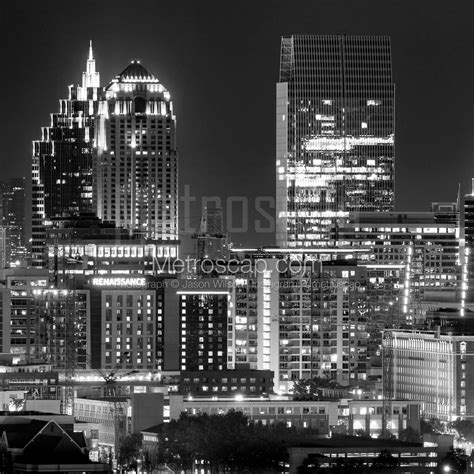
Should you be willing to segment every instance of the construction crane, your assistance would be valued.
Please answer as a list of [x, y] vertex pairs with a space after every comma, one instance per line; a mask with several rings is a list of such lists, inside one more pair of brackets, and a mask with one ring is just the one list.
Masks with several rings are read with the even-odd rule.
[[[61, 312], [64, 319], [64, 324], [58, 325], [64, 328], [64, 359], [63, 363], [64, 371], [64, 378], [62, 402], [62, 412], [70, 415], [74, 415], [74, 380], [80, 352], [84, 358], [85, 347], [80, 346], [81, 340], [80, 333], [81, 327], [81, 323], [79, 319], [76, 279], [73, 274], [66, 275], [66, 267], [67, 261], [73, 258], [72, 255], [66, 256], [64, 246], [60, 253], [58, 235], [56, 234], [54, 239], [53, 264], [53, 270], [52, 281], [54, 288], [61, 292], [64, 296], [64, 302], [59, 301], [58, 304], [64, 308]], [[59, 261], [60, 255], [62, 259], [62, 278], [60, 278]], [[71, 250], [74, 240], [73, 234], [69, 239], [69, 247]], [[54, 324], [54, 318], [49, 317], [49, 322]]]
[[[130, 351], [124, 351], [116, 365], [108, 374], [103, 368], [96, 368], [94, 369], [104, 381], [104, 396], [112, 401], [112, 416], [114, 423], [114, 451], [116, 460], [119, 460], [120, 447], [127, 434], [127, 403], [120, 398], [117, 383], [120, 379], [139, 372], [138, 370], [133, 370], [123, 373], [117, 373], [117, 372], [123, 364], [130, 356]], [[90, 360], [90, 356], [88, 356], [89, 365], [91, 365]]]
[[393, 378], [394, 374], [393, 365], [393, 347], [394, 341], [391, 330], [384, 330], [382, 338], [383, 343], [382, 346], [382, 391], [383, 391], [382, 398], [382, 425], [381, 436], [385, 437], [389, 434], [388, 424], [392, 417], [393, 384]]
[[64, 399], [64, 410], [66, 414], [74, 415], [74, 389], [73, 384], [78, 360], [79, 338], [76, 337], [78, 323], [77, 318], [76, 297], [75, 284], [72, 279], [68, 286], [72, 286], [72, 289], [66, 289], [65, 314], [65, 376]]
[[38, 336], [35, 342], [35, 352], [37, 357], [42, 359], [49, 363], [58, 370], [63, 371], [64, 376], [60, 384], [62, 413], [72, 415], [74, 414], [74, 393], [73, 386], [78, 360], [84, 351], [84, 337], [80, 336], [84, 332], [83, 324], [80, 319], [78, 307], [81, 303], [78, 299], [73, 282], [66, 282], [61, 289], [38, 290], [32, 309], [36, 316]]

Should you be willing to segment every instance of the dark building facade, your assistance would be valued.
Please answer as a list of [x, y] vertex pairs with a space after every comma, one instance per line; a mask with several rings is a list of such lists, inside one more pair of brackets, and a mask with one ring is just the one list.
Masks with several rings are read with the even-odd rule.
[[394, 207], [394, 131], [394, 84], [392, 78], [390, 38], [381, 36], [309, 35], [295, 35], [281, 38], [280, 77], [277, 85], [276, 166], [276, 184], [277, 246], [298, 248], [329, 245], [329, 231], [337, 219], [352, 211], [391, 211]]
[[183, 370], [192, 371], [218, 371], [233, 367], [233, 338], [231, 301], [232, 283], [225, 280], [209, 278], [205, 279], [185, 279], [165, 282], [163, 316], [157, 320], [157, 369], [171, 371]]
[[273, 380], [274, 374], [272, 371], [258, 370], [252, 370], [241, 368], [234, 370], [202, 371], [182, 371], [179, 387], [179, 392], [184, 395], [199, 396], [209, 397], [209, 396], [232, 397], [238, 395], [251, 397], [262, 396], [267, 396], [273, 393]]
[[461, 223], [460, 230], [460, 248], [459, 252], [461, 267], [461, 280], [460, 284], [461, 288], [461, 314], [463, 317], [469, 304], [474, 302], [474, 239], [474, 181], [473, 179], [472, 189], [472, 193], [464, 196], [460, 218]]
[[225, 230], [222, 208], [212, 207], [208, 206], [204, 208], [200, 226], [199, 233], [193, 236], [196, 241], [197, 250], [196, 252], [198, 260], [208, 259], [215, 260], [220, 259], [229, 260], [229, 244], [227, 234]]
[[183, 290], [177, 292], [180, 296], [181, 331], [181, 370], [222, 370], [227, 368], [227, 332], [228, 302], [229, 296], [227, 291], [220, 292], [194, 291]]

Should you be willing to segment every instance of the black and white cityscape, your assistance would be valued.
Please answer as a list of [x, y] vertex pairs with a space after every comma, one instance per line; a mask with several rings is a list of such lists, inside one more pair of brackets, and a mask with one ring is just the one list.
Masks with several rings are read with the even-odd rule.
[[472, 473], [474, 434], [474, 168], [473, 164], [474, 4], [463, 0], [441, 5], [436, 2], [309, 0], [220, 3], [215, 1], [169, 3], [149, 0], [53, 1], [5, 3], [0, 8], [3, 43], [0, 192], [0, 473], [146, 473], [151, 474], [282, 473]]

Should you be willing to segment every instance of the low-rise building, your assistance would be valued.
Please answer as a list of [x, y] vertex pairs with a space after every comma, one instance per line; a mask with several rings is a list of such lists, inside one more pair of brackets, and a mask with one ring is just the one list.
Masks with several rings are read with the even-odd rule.
[[330, 401], [299, 401], [252, 398], [245, 399], [237, 396], [233, 399], [225, 398], [217, 399], [217, 397], [207, 399], [188, 397], [186, 398], [182, 395], [170, 394], [170, 419], [178, 419], [182, 411], [191, 415], [204, 414], [224, 414], [231, 410], [240, 411], [251, 421], [267, 424], [280, 422], [290, 426], [305, 428], [311, 428], [318, 430], [321, 435], [330, 433], [330, 427], [338, 424], [338, 402]]
[[162, 393], [144, 393], [142, 394], [135, 394], [125, 397], [83, 398], [76, 397], [74, 401], [74, 414], [78, 421], [96, 424], [100, 426], [98, 436], [99, 459], [108, 459], [117, 449], [120, 443], [120, 439], [131, 433], [138, 433], [151, 423], [158, 424], [163, 422], [164, 408], [164, 398]]
[[404, 430], [409, 427], [419, 432], [422, 406], [418, 401], [393, 400], [388, 404], [382, 400], [369, 400], [330, 399], [298, 401], [282, 398], [246, 398], [239, 396], [232, 398], [213, 397], [207, 398], [189, 396], [185, 397], [181, 394], [170, 394], [170, 419], [178, 419], [182, 412], [192, 415], [205, 414], [224, 414], [231, 410], [240, 411], [252, 422], [261, 422], [265, 424], [280, 423], [299, 428], [310, 428], [317, 429], [320, 434], [329, 434], [334, 432], [352, 435], [358, 433], [363, 432], [365, 436], [378, 437], [382, 434], [383, 426], [398, 438]]
[[159, 435], [162, 429], [162, 424], [158, 424], [145, 429], [141, 430], [142, 438], [142, 446], [144, 458], [147, 463], [148, 464], [153, 467], [158, 465]]
[[179, 392], [184, 395], [199, 396], [209, 397], [210, 396], [218, 396], [220, 397], [241, 395], [246, 397], [267, 396], [273, 393], [273, 378], [274, 374], [272, 371], [262, 370], [238, 369], [234, 370], [210, 371], [182, 371], [179, 388]]
[[383, 340], [384, 360], [384, 396], [388, 399], [420, 400], [424, 406], [424, 416], [428, 418], [436, 417], [444, 421], [453, 421], [459, 418], [472, 419], [474, 414], [474, 332], [450, 326], [443, 326], [434, 331], [415, 331], [407, 330], [385, 331]]
[[60, 397], [60, 392], [58, 384], [58, 373], [53, 371], [51, 364], [41, 363], [17, 364], [13, 354], [2, 354], [0, 358], [0, 390], [12, 390], [23, 391], [25, 399], [36, 400], [34, 399], [49, 400], [58, 400]]
[[346, 405], [342, 402], [339, 417], [339, 423], [343, 422], [347, 427], [347, 435], [355, 435], [362, 431], [365, 435], [373, 437], [378, 437], [382, 435], [384, 430], [386, 430], [398, 438], [402, 435], [402, 432], [408, 428], [412, 428], [416, 432], [420, 433], [420, 421], [423, 405], [419, 402], [415, 401], [397, 400], [392, 400], [388, 403], [383, 400], [349, 400]]
[[380, 462], [379, 469], [388, 469], [392, 468], [391, 472], [402, 472], [406, 474], [417, 473], [431, 473], [435, 471], [437, 466], [437, 448], [433, 446], [425, 447], [420, 443], [407, 443], [396, 440], [374, 439], [364, 437], [346, 436], [334, 436], [329, 439], [318, 439], [313, 442], [289, 448], [289, 474], [298, 473], [298, 468], [306, 462], [316, 465], [319, 472], [335, 472], [340, 468], [352, 469], [358, 473], [363, 466], [371, 467], [375, 463]]
[[59, 424], [52, 419], [47, 420], [33, 419], [22, 417], [10, 417], [0, 422], [0, 453], [1, 472], [25, 473], [30, 472], [65, 473], [78, 473], [85, 474], [110, 473], [110, 465], [92, 462], [89, 457], [85, 438], [82, 433], [75, 432]]

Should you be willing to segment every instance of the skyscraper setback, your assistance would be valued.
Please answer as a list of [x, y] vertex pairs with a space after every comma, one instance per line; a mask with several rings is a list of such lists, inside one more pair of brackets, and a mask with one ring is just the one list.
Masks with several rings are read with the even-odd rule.
[[298, 35], [281, 38], [280, 77], [277, 87], [276, 134], [276, 187], [277, 245], [292, 248], [323, 246], [331, 245], [330, 230], [351, 211], [390, 211], [394, 209], [394, 130], [394, 85], [392, 77], [390, 38], [381, 36]]
[[95, 69], [95, 61], [93, 55], [92, 44], [90, 44], [86, 68], [82, 78], [82, 86], [70, 85], [68, 99], [59, 100], [59, 112], [51, 114], [51, 126], [42, 127], [41, 139], [33, 142], [32, 173], [32, 266], [43, 267], [46, 261], [45, 250], [45, 235], [43, 220], [58, 216], [75, 215], [94, 212], [92, 195], [93, 173], [93, 150], [95, 126], [95, 119], [98, 109], [100, 90], [100, 75]]
[[105, 100], [101, 104], [97, 126], [95, 185], [95, 193], [98, 217], [103, 220], [114, 222], [116, 226], [142, 233], [145, 238], [168, 240], [177, 240], [177, 162], [175, 135], [176, 122], [170, 94], [154, 75], [147, 71], [139, 61], [134, 61], [105, 88]]

